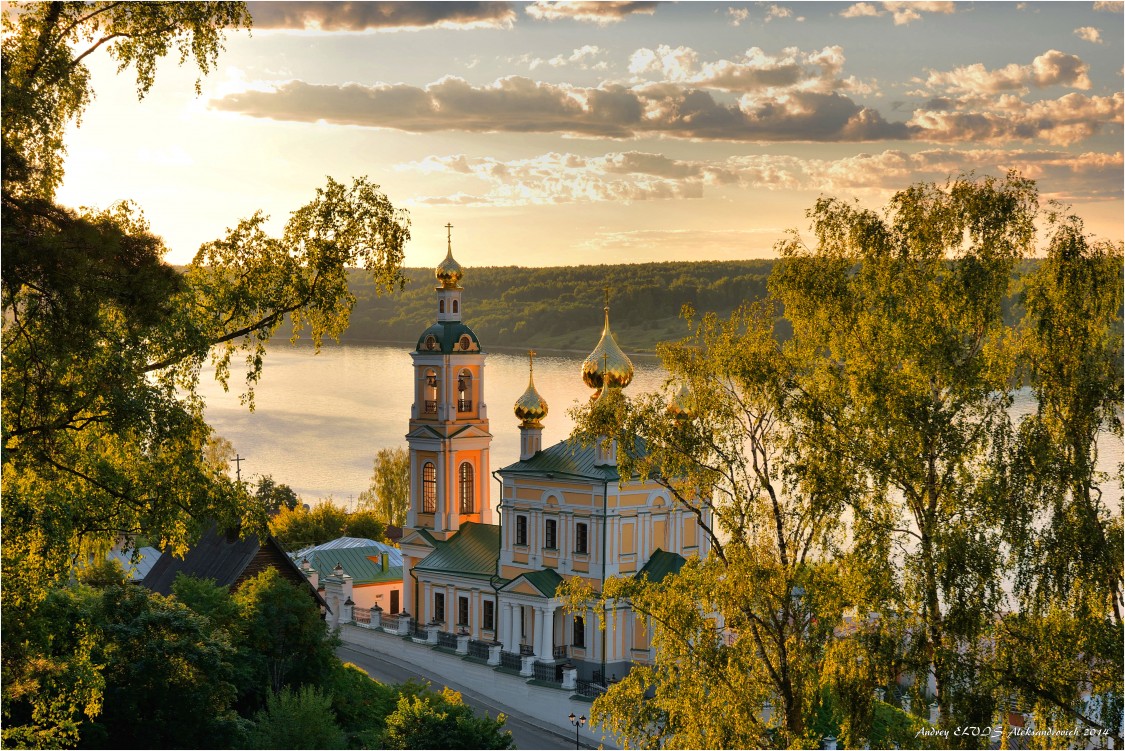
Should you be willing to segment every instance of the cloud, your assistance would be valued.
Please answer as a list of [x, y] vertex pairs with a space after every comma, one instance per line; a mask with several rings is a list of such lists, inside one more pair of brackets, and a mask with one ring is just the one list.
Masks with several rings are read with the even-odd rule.
[[1038, 56], [1029, 65], [1010, 64], [1002, 68], [989, 70], [979, 63], [960, 67], [948, 72], [930, 71], [925, 83], [930, 88], [943, 90], [947, 92], [979, 95], [1059, 85], [1085, 90], [1092, 86], [1088, 76], [1089, 66], [1077, 56], [1052, 49]]
[[728, 7], [727, 9], [727, 13], [730, 18], [730, 25], [736, 27], [749, 18], [749, 10], [745, 8]]
[[847, 8], [838, 15], [844, 18], [873, 17], [878, 17], [886, 13], [870, 3], [864, 2], [859, 2]]
[[525, 13], [538, 20], [571, 20], [606, 25], [618, 22], [633, 14], [653, 15], [658, 2], [629, 2], [622, 0], [587, 1], [577, 0], [536, 0], [536, 2], [525, 7]]
[[580, 48], [574, 49], [569, 55], [561, 54], [549, 59], [536, 58], [530, 61], [529, 68], [533, 70], [542, 65], [547, 65], [558, 68], [572, 65], [584, 69], [590, 69], [605, 70], [609, 65], [604, 61], [596, 61], [597, 58], [605, 54], [604, 50], [595, 45], [585, 45]]
[[728, 260], [752, 258], [776, 258], [773, 245], [785, 232], [785, 227], [763, 227], [754, 229], [708, 230], [693, 229], [677, 230], [647, 229], [624, 231], [595, 230], [592, 236], [576, 245], [576, 251], [595, 259], [620, 259], [626, 262], [641, 256], [656, 261], [681, 261], [685, 258], [700, 260]]
[[896, 2], [883, 2], [878, 5], [866, 2], [861, 2], [851, 5], [839, 14], [842, 18], [879, 17], [890, 14], [893, 18], [895, 25], [905, 25], [921, 18], [921, 13], [951, 14], [956, 12], [955, 2]]
[[1096, 44], [1104, 44], [1099, 30], [1098, 28], [1086, 26], [1088, 27], [1081, 27], [1074, 30], [1074, 34], [1085, 41]]
[[745, 95], [736, 102], [718, 101], [710, 92], [669, 83], [644, 84], [632, 88], [610, 83], [593, 88], [538, 82], [519, 76], [504, 77], [487, 86], [476, 86], [452, 75], [422, 88], [403, 84], [361, 84], [323, 85], [294, 81], [278, 84], [273, 92], [249, 91], [229, 94], [209, 101], [212, 109], [269, 119], [389, 128], [412, 132], [456, 131], [475, 132], [547, 132], [582, 137], [627, 138], [658, 135], [706, 140], [747, 141], [859, 141], [909, 137], [906, 125], [887, 122], [881, 115], [836, 92], [790, 90], [782, 96]]
[[770, 4], [767, 9], [765, 21], [767, 23], [775, 19], [792, 17], [792, 11], [788, 8], [774, 4]]
[[1105, 125], [1122, 123], [1123, 99], [1119, 92], [1113, 95], [1088, 97], [1074, 92], [1053, 100], [1045, 100], [1029, 103], [1015, 97], [1002, 98], [998, 110], [986, 112], [915, 110], [909, 124], [920, 139], [941, 142], [993, 142], [1039, 140], [1062, 145], [1076, 142], [1100, 132]]
[[374, 30], [415, 30], [434, 27], [447, 28], [483, 28], [510, 27], [515, 19], [515, 11], [509, 2], [453, 2], [431, 3], [396, 2], [249, 2], [248, 6], [256, 29], [316, 30], [328, 32], [358, 32]]
[[1118, 13], [1122, 13], [1125, 5], [1121, 0], [1117, 0], [1113, 1], [1109, 0], [1099, 0], [1093, 4], [1093, 9], [1097, 11]]
[[1045, 197], [1063, 200], [1121, 200], [1122, 153], [1075, 153], [1060, 150], [932, 149], [911, 153], [893, 149], [871, 154], [865, 153], [839, 159], [804, 159], [789, 155], [758, 154], [714, 160], [676, 160], [661, 154], [633, 151], [615, 152], [596, 157], [553, 152], [526, 159], [503, 161], [488, 157], [446, 156], [400, 165], [395, 169], [428, 173], [443, 172], [476, 178], [483, 184], [481, 190], [415, 199], [419, 203], [510, 206], [594, 202], [627, 202], [657, 200], [691, 200], [719, 190], [808, 191], [876, 195], [882, 198], [918, 180], [940, 181], [971, 168], [979, 173], [1002, 174], [1013, 168], [1038, 181]]
[[690, 48], [661, 46], [655, 49], [642, 48], [634, 52], [630, 59], [629, 71], [636, 76], [651, 73], [659, 73], [663, 81], [737, 93], [764, 92], [773, 96], [793, 91], [810, 91], [824, 93], [861, 86], [853, 79], [839, 79], [845, 60], [842, 48], [836, 45], [812, 52], [803, 52], [796, 47], [787, 48], [777, 55], [768, 54], [758, 47], [751, 48], [738, 58], [701, 63], [697, 52]]

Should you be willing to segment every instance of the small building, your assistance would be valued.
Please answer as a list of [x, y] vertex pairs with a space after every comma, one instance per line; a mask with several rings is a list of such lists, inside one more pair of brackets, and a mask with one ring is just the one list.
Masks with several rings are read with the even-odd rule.
[[[342, 606], [350, 596], [355, 610], [369, 610], [377, 606], [384, 612], [391, 615], [399, 613], [402, 609], [403, 563], [401, 550], [393, 546], [365, 538], [343, 537], [323, 544], [306, 548], [295, 554], [295, 559], [314, 585], [325, 584], [325, 595], [333, 612], [338, 611], [331, 600], [338, 595]], [[338, 565], [350, 580], [350, 590], [337, 595], [327, 581]]]
[[170, 554], [161, 555], [141, 583], [151, 591], [170, 596], [177, 575], [181, 573], [201, 579], [210, 580], [232, 592], [238, 589], [242, 583], [269, 568], [275, 568], [284, 579], [306, 590], [319, 607], [327, 606], [325, 600], [273, 536], [268, 534], [264, 542], [254, 535], [243, 538], [234, 531], [220, 532], [214, 524], [185, 555], [182, 559]]

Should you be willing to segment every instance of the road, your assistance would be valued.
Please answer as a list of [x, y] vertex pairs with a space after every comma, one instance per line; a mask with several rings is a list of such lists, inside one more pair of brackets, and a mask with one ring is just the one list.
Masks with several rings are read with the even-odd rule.
[[501, 712], [506, 716], [506, 728], [511, 731], [516, 749], [569, 749], [574, 747], [574, 737], [553, 730], [512, 708], [500, 705], [468, 688], [447, 680], [427, 671], [390, 660], [376, 653], [344, 645], [337, 648], [337, 655], [342, 660], [353, 663], [365, 671], [372, 678], [385, 683], [402, 683], [412, 678], [429, 681], [434, 687], [446, 686], [461, 693], [465, 702], [479, 712], [484, 712], [494, 717]]

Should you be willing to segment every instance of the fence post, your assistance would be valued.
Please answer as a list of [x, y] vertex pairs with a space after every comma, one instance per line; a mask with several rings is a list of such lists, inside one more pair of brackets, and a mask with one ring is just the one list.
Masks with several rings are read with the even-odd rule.
[[437, 623], [430, 623], [425, 626], [426, 634], [427, 634], [426, 643], [432, 645], [436, 645], [438, 642], [438, 634], [441, 630], [441, 624]]
[[490, 666], [499, 666], [501, 663], [501, 659], [502, 645], [497, 643], [489, 646], [489, 654], [487, 664]]
[[569, 663], [562, 666], [562, 689], [573, 691], [577, 688], [577, 668]]
[[410, 635], [411, 628], [412, 627], [410, 614], [405, 611], [399, 614], [398, 629], [398, 635], [402, 636], [406, 636]]
[[370, 611], [370, 628], [381, 628], [382, 624], [382, 609], [377, 603]]
[[520, 677], [532, 677], [534, 672], [534, 666], [536, 662], [535, 656], [523, 656], [521, 659], [521, 666]]
[[457, 642], [456, 653], [460, 655], [467, 655], [469, 650], [470, 635], [466, 633], [457, 635]]

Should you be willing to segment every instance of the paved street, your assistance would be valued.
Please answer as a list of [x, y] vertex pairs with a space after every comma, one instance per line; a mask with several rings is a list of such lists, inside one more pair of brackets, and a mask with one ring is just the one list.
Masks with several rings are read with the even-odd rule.
[[532, 718], [509, 707], [502, 706], [464, 686], [447, 680], [427, 671], [360, 648], [345, 645], [337, 648], [337, 655], [344, 661], [353, 663], [367, 672], [370, 677], [385, 683], [402, 683], [412, 678], [427, 680], [436, 688], [446, 686], [461, 693], [466, 703], [479, 712], [485, 712], [494, 717], [502, 711], [507, 718], [505, 727], [512, 732], [513, 740], [517, 749], [568, 749], [574, 747], [574, 738], [548, 728]]

